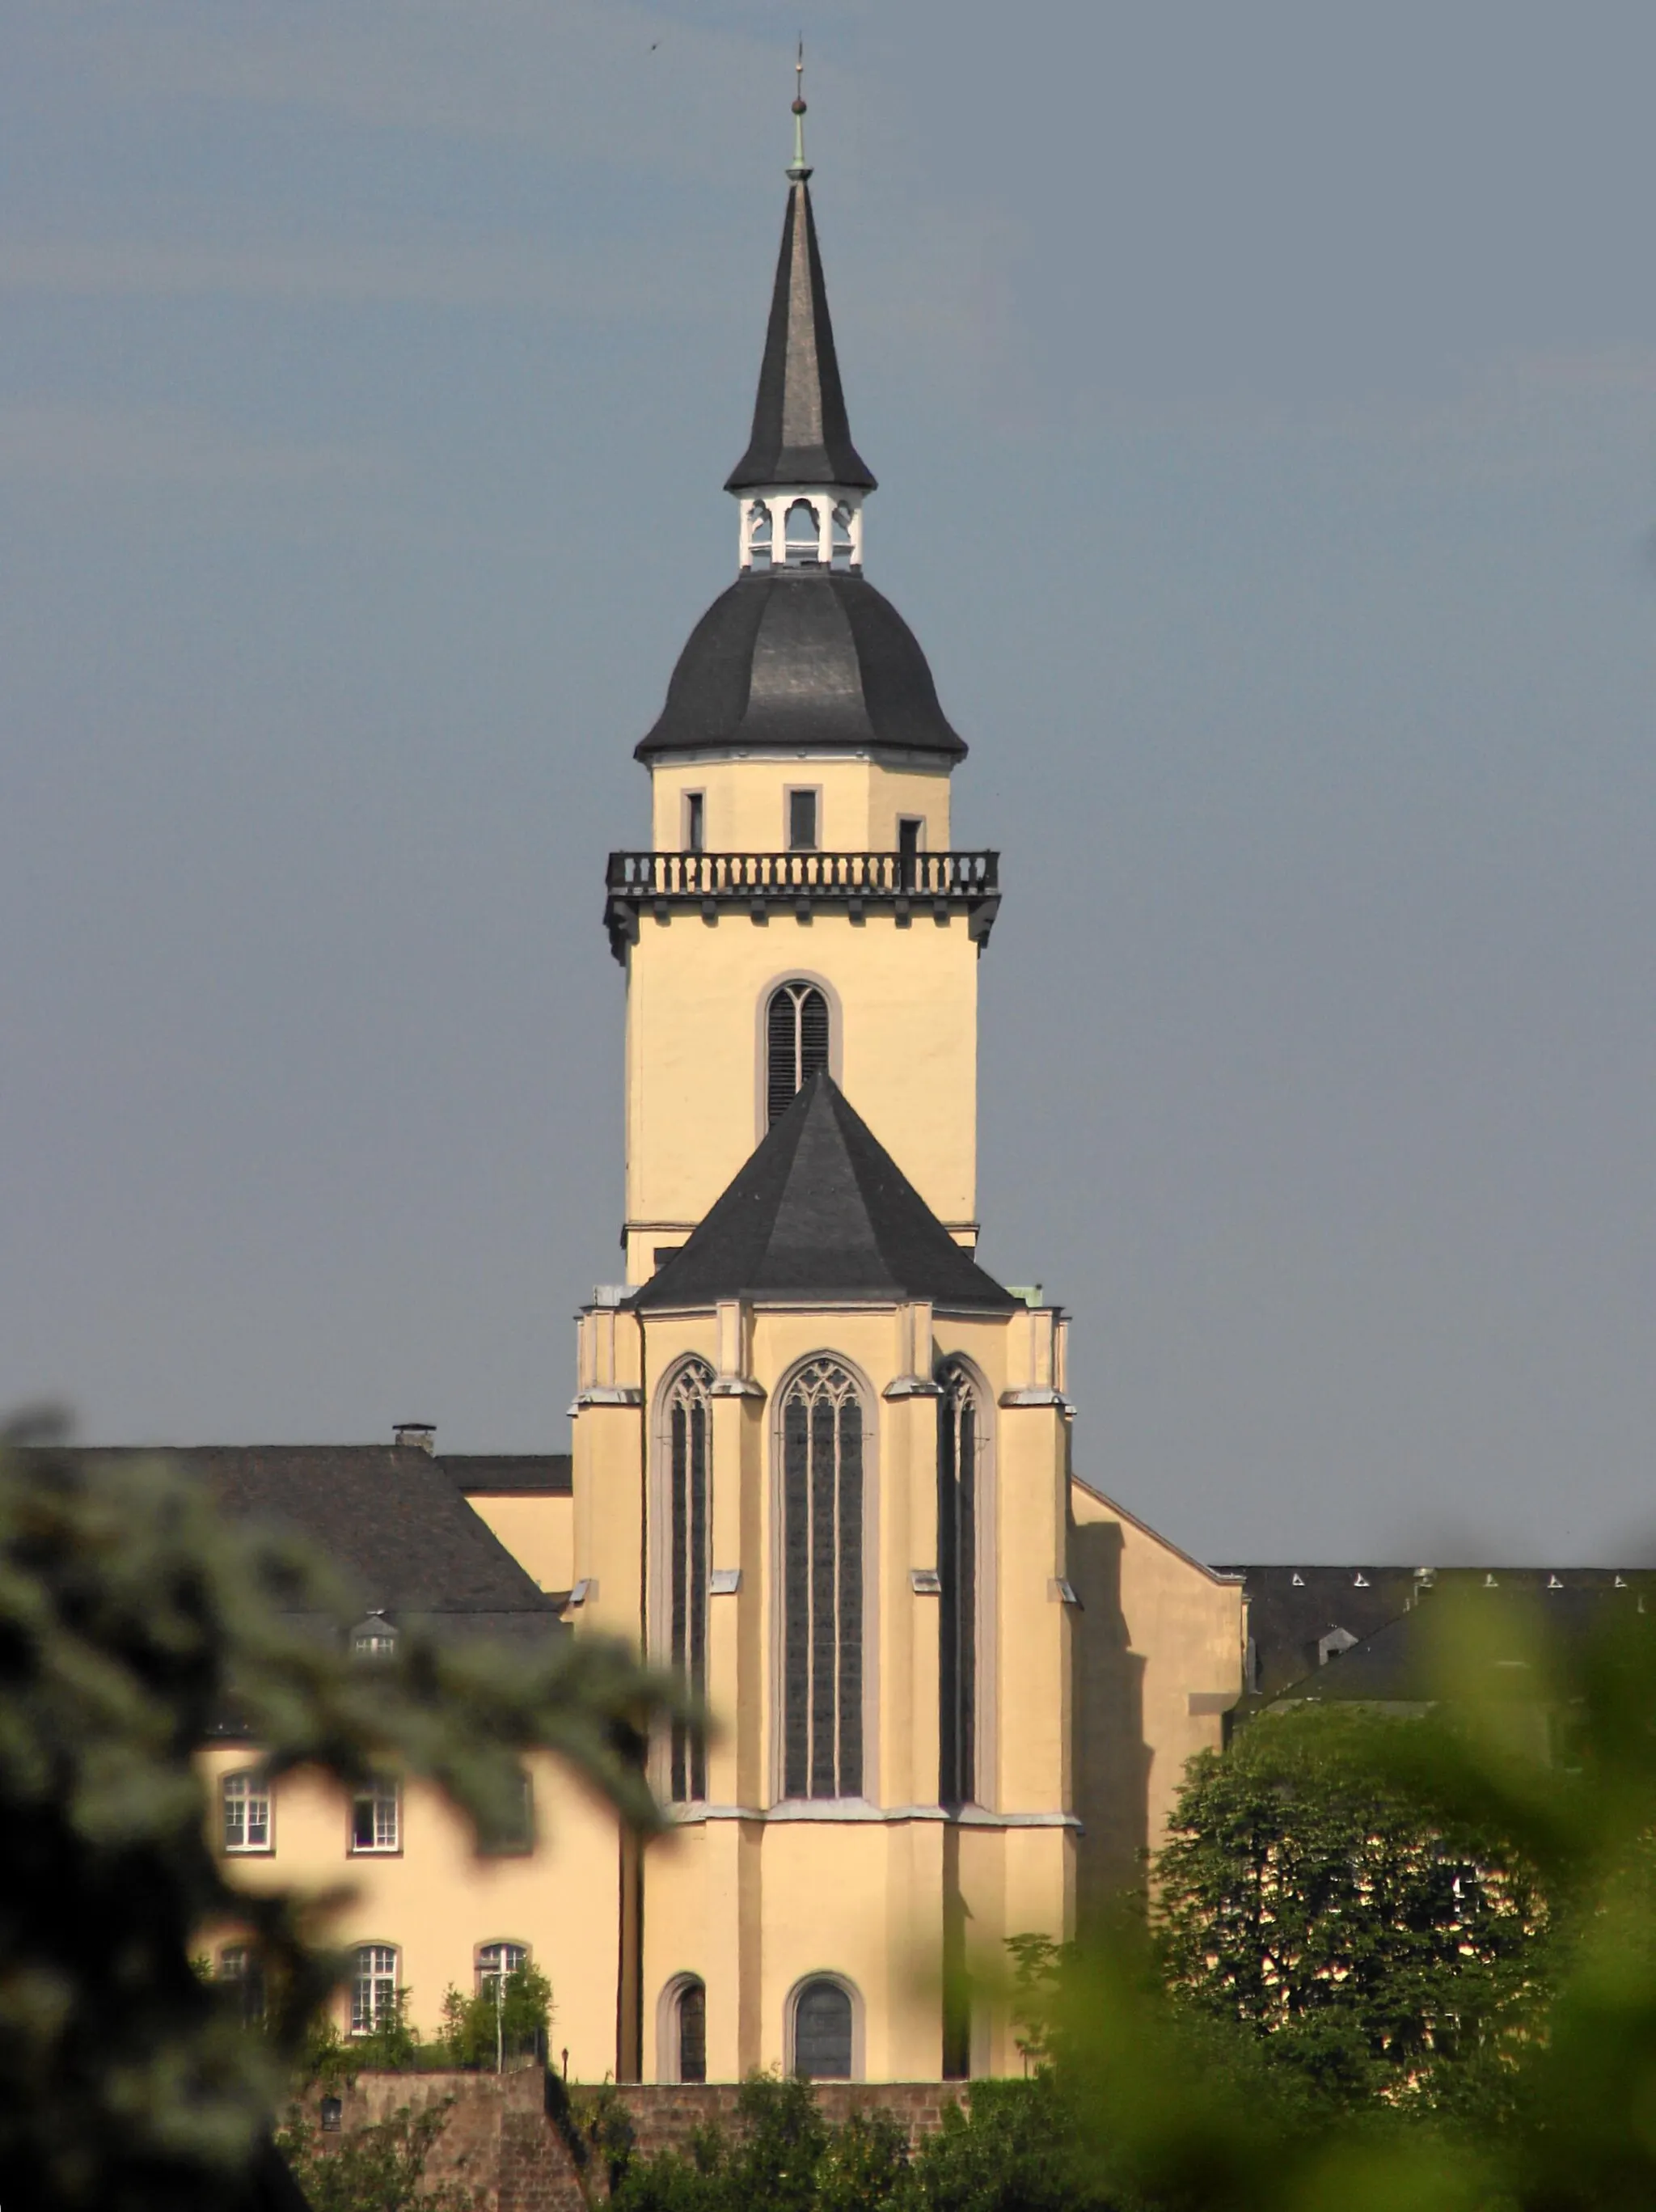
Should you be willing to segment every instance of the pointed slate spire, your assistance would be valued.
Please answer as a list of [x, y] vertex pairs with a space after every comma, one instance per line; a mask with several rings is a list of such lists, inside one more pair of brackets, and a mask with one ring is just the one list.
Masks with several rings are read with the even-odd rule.
[[729, 492], [822, 485], [871, 491], [877, 482], [852, 444], [837, 362], [810, 194], [803, 140], [804, 98], [797, 95], [792, 106], [796, 123], [794, 158], [789, 167], [790, 190], [749, 449], [725, 483]]
[[960, 1247], [825, 1072], [810, 1079], [684, 1244], [628, 1302], [637, 1310], [707, 1305], [724, 1297], [810, 1295], [881, 1300], [929, 1298], [941, 1304], [1004, 1311], [1020, 1304]]

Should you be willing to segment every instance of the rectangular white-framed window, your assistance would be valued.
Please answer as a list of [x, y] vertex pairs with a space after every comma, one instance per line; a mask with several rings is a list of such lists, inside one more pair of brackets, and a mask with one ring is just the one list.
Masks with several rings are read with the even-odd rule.
[[683, 793], [683, 850], [699, 854], [706, 849], [706, 793], [695, 789]]
[[787, 849], [792, 852], [818, 850], [821, 834], [821, 792], [818, 787], [788, 787], [786, 794]]
[[365, 2036], [395, 2019], [397, 2002], [397, 1951], [393, 1946], [369, 1944], [356, 1948], [350, 1991], [350, 2033]]
[[349, 1848], [352, 1854], [396, 1853], [401, 1850], [400, 1789], [395, 1779], [382, 1777], [355, 1793], [352, 1800]]
[[224, 1851], [233, 1854], [270, 1853], [274, 1848], [269, 1779], [254, 1769], [224, 1775], [221, 1782], [221, 1838]]

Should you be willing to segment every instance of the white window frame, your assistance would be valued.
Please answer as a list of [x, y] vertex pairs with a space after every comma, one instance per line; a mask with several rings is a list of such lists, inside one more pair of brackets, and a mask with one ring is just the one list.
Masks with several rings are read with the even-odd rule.
[[[400, 1954], [396, 1946], [367, 1942], [355, 1947], [349, 1991], [350, 2017], [349, 2033], [355, 2038], [371, 2034], [393, 2015], [400, 1988]], [[388, 1983], [390, 1993], [388, 1999], [379, 1994]], [[373, 1962], [365, 1972], [363, 1962], [366, 1959]]]
[[[347, 1846], [350, 1856], [392, 1856], [400, 1853], [403, 1846], [402, 1791], [400, 1784], [394, 1778], [382, 1778], [352, 1793]], [[358, 1840], [358, 1816], [360, 1808], [369, 1804], [373, 1805], [372, 1824], [374, 1839], [370, 1843]]]
[[[513, 1939], [496, 1939], [476, 1947], [474, 1960], [475, 1990], [479, 1996], [491, 1995], [497, 1978], [502, 1984], [514, 1972], [528, 1968], [532, 1963], [531, 1947]], [[505, 1963], [506, 1954], [516, 1954], [512, 1963]]]
[[[221, 1845], [227, 1856], [269, 1856], [274, 1852], [273, 1799], [268, 1778], [257, 1769], [241, 1769], [222, 1775], [220, 1783]], [[233, 1820], [240, 1833], [233, 1835]]]

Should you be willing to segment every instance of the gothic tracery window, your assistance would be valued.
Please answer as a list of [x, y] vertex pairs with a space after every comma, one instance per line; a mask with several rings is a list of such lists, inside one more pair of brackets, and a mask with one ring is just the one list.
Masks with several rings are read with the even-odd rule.
[[772, 994], [767, 1014], [767, 1127], [771, 1126], [787, 1110], [796, 1094], [814, 1074], [828, 1067], [829, 1060], [829, 1014], [825, 995], [818, 987], [803, 979], [786, 981]]
[[783, 1783], [786, 1797], [838, 1798], [860, 1796], [863, 1788], [863, 1623], [864, 1407], [852, 1377], [837, 1362], [821, 1358], [797, 1374], [784, 1399], [781, 1419], [783, 1520]]
[[[677, 1375], [668, 1397], [667, 1449], [669, 1466], [668, 1533], [670, 1548], [667, 1583], [670, 1662], [698, 1697], [705, 1696], [707, 1665], [707, 1605], [710, 1562], [709, 1537], [712, 1370], [703, 1362], [691, 1361]], [[706, 1796], [706, 1752], [699, 1735], [684, 1721], [676, 1721], [671, 1733], [670, 1794], [674, 1802], [695, 1802]]]
[[971, 1378], [957, 1365], [949, 1365], [940, 1377], [943, 1395], [939, 1406], [938, 1514], [940, 1749], [939, 1802], [946, 1806], [971, 1803], [976, 1796], [977, 1519], [982, 1417]]

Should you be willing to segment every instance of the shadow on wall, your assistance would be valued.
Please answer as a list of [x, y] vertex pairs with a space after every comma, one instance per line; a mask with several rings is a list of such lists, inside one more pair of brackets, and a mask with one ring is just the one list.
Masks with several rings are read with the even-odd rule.
[[1068, 1531], [1068, 1565], [1081, 1610], [1073, 1617], [1072, 1673], [1075, 1811], [1083, 1825], [1076, 1859], [1077, 1929], [1082, 1934], [1125, 1891], [1143, 1887], [1149, 1842], [1149, 1796], [1152, 1753], [1144, 1734], [1143, 1696], [1144, 1658], [1132, 1651], [1121, 1593], [1124, 1532], [1116, 1522], [1071, 1523]]

